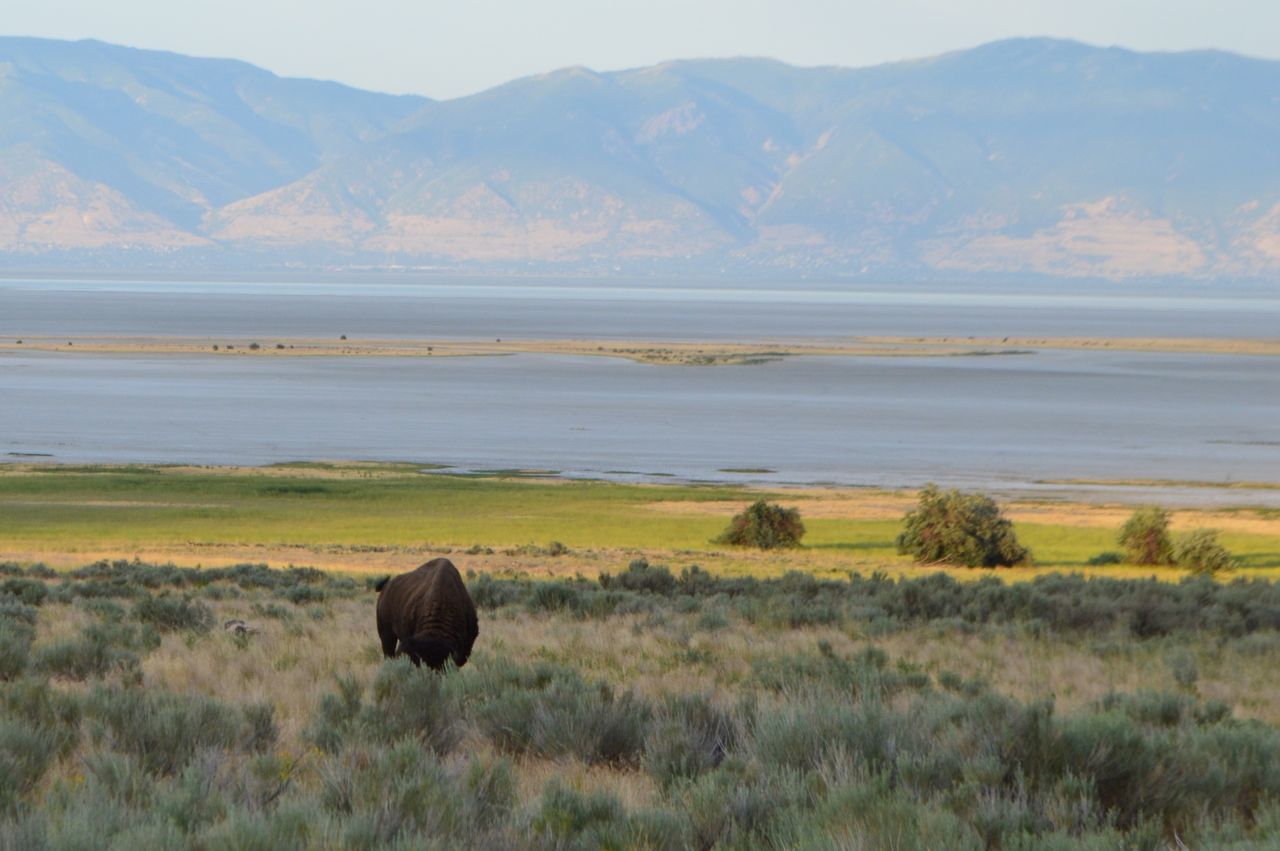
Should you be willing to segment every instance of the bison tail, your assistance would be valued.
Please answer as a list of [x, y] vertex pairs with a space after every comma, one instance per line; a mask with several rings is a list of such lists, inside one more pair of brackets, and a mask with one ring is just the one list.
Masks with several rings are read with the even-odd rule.
[[391, 576], [387, 576], [377, 581], [374, 586], [374, 591], [380, 592], [384, 589], [390, 580]]

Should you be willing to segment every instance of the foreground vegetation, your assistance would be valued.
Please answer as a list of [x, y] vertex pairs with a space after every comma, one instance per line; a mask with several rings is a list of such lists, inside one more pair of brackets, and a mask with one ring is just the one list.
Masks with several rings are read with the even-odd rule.
[[474, 575], [468, 581], [482, 616], [477, 651], [466, 668], [440, 676], [379, 658], [368, 581], [308, 569], [272, 570], [257, 564], [198, 571], [132, 562], [101, 562], [63, 575], [38, 566], [0, 565], [0, 848], [662, 848], [1068, 849], [1271, 848], [1280, 834], [1280, 588], [1265, 581], [1194, 578], [1178, 583], [1057, 576], [1021, 583], [855, 575], [835, 582], [795, 573], [772, 579], [716, 576], [689, 564], [675, 571], [639, 559], [615, 564], [597, 580]]

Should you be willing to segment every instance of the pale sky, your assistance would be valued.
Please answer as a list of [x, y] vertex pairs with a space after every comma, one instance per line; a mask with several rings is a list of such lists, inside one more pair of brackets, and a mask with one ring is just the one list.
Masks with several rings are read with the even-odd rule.
[[1224, 49], [1259, 57], [1280, 59], [1280, 0], [669, 0], [220, 0], [0, 0], [2, 34], [72, 39], [93, 38], [131, 46], [245, 60], [282, 75], [331, 79], [366, 89], [449, 98], [478, 91], [515, 78], [576, 64], [604, 71], [646, 65], [678, 57], [767, 56], [798, 65], [861, 66], [940, 53], [1013, 36], [1046, 35], [1144, 50]]

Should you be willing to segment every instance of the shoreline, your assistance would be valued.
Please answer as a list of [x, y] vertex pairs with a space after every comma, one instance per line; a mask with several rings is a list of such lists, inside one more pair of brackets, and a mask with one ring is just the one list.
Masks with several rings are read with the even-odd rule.
[[1280, 353], [1280, 339], [1044, 337], [870, 336], [829, 339], [738, 342], [564, 339], [440, 339], [351, 338], [337, 339], [155, 336], [44, 336], [10, 337], [0, 341], [0, 353], [31, 351], [88, 354], [165, 355], [224, 357], [473, 357], [527, 354], [619, 358], [652, 365], [706, 366], [752, 365], [796, 357], [935, 357], [1028, 355], [1047, 350], [1071, 350], [1278, 357]]
[[[663, 489], [673, 487], [767, 491], [801, 499], [842, 495], [861, 498], [869, 494], [914, 494], [926, 484], [819, 480], [809, 481], [767, 476], [777, 470], [724, 469], [714, 478], [684, 476], [664, 471], [576, 471], [514, 466], [504, 467], [394, 460], [320, 459], [245, 463], [210, 461], [105, 461], [59, 458], [54, 454], [13, 451], [0, 454], [0, 475], [37, 475], [51, 472], [68, 476], [118, 473], [240, 475], [260, 477], [323, 478], [402, 476], [408, 474], [449, 478], [561, 485], [596, 483], [626, 487]], [[1280, 482], [1118, 478], [1112, 479], [1062, 477], [991, 481], [936, 481], [941, 489], [986, 493], [1003, 503], [1050, 507], [1125, 507], [1158, 504], [1176, 510], [1224, 513], [1280, 513]]]

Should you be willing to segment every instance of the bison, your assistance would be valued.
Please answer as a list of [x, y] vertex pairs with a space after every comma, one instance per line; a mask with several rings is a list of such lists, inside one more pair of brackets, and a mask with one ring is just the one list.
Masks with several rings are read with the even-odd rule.
[[417, 666], [425, 662], [430, 668], [439, 670], [450, 657], [459, 668], [466, 663], [479, 632], [475, 607], [458, 571], [448, 558], [436, 558], [407, 573], [381, 580], [375, 587], [379, 594], [376, 610], [377, 629], [384, 655], [389, 658], [404, 652]]

